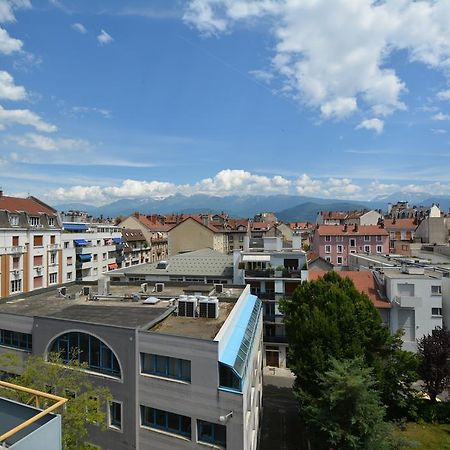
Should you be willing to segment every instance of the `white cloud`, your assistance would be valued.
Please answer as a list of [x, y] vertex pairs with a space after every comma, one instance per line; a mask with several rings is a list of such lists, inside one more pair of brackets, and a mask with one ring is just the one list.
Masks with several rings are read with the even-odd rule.
[[264, 70], [252, 70], [248, 72], [250, 73], [249, 74], [258, 80], [268, 84], [273, 80], [274, 76], [272, 73]]
[[388, 195], [400, 190], [400, 186], [398, 184], [390, 183], [383, 183], [377, 180], [370, 183], [368, 188], [369, 194], [369, 195], [373, 196], [377, 196]]
[[78, 114], [82, 116], [87, 113], [95, 113], [99, 114], [105, 118], [111, 118], [111, 113], [108, 109], [95, 107], [77, 106], [76, 106], [72, 108], [72, 112]]
[[72, 25], [72, 29], [73, 29], [78, 32], [82, 34], [86, 34], [87, 32], [87, 30], [83, 24], [79, 23], [75, 23], [73, 24]]
[[361, 187], [353, 183], [351, 179], [347, 178], [337, 179], [339, 178], [329, 178], [326, 184], [326, 190], [324, 191], [325, 195], [329, 196], [338, 197], [344, 197], [348, 198], [353, 196], [357, 194], [361, 191]]
[[24, 87], [15, 85], [13, 77], [9, 73], [5, 71], [0, 70], [0, 99], [13, 100], [11, 101], [22, 100], [28, 96]]
[[450, 114], [443, 114], [442, 112], [438, 112], [440, 113], [435, 114], [432, 118], [437, 121], [449, 121], [450, 119]]
[[34, 133], [28, 133], [22, 136], [13, 136], [9, 137], [9, 140], [14, 142], [23, 147], [32, 148], [44, 151], [78, 150], [88, 149], [90, 144], [86, 141], [81, 139], [54, 138]]
[[339, 118], [354, 113], [358, 108], [377, 116], [384, 116], [407, 107], [400, 98], [407, 88], [394, 69], [389, 67], [389, 58], [395, 51], [405, 51], [410, 61], [418, 62], [447, 73], [450, 66], [450, 2], [446, 0], [425, 1], [399, 0], [381, 1], [365, 0], [241, 0], [191, 0], [185, 10], [184, 21], [206, 35], [217, 35], [231, 30], [234, 24], [241, 22], [266, 26], [275, 39], [273, 67], [285, 84], [281, 92], [288, 92], [301, 102], [319, 109], [325, 118]]
[[431, 129], [432, 133], [437, 134], [446, 134], [448, 130], [442, 129], [438, 128], [440, 129]]
[[448, 90], [441, 91], [437, 94], [437, 98], [440, 100], [450, 100], [450, 89], [446, 89]]
[[0, 27], [0, 53], [8, 55], [12, 53], [20, 51], [23, 45], [22, 41], [18, 39], [12, 38], [6, 30]]
[[57, 127], [54, 125], [46, 122], [37, 114], [27, 109], [17, 109], [11, 110], [5, 109], [0, 105], [0, 131], [10, 126], [17, 125], [30, 126], [34, 128], [39, 131], [46, 132], [53, 132], [57, 130]]
[[15, 22], [15, 16], [14, 11], [18, 9], [26, 9], [31, 8], [31, 2], [28, 0], [0, 0], [0, 23], [9, 22]]
[[303, 195], [311, 195], [316, 194], [321, 192], [322, 188], [322, 183], [318, 180], [314, 180], [310, 178], [307, 174], [302, 174], [296, 181], [296, 190], [298, 194]]
[[371, 119], [367, 119], [362, 121], [356, 128], [357, 129], [361, 129], [374, 130], [377, 134], [381, 134], [383, 132], [384, 126], [384, 122], [381, 120], [377, 118], [373, 118]]
[[113, 37], [104, 30], [102, 29], [100, 33], [97, 37], [98, 43], [99, 41], [100, 45], [106, 45], [110, 43], [114, 40]]

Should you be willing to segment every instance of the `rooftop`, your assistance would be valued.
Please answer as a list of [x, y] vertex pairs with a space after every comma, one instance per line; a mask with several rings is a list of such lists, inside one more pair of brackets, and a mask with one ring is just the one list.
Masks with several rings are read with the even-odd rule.
[[319, 225], [316, 229], [317, 233], [322, 236], [325, 235], [346, 235], [350, 236], [359, 235], [383, 235], [387, 236], [388, 234], [386, 230], [376, 225], [361, 225], [357, 226], [353, 225]]
[[51, 216], [55, 216], [56, 212], [55, 210], [38, 199], [31, 196], [27, 198], [12, 197], [8, 196], [4, 196], [0, 190], [0, 210], [5, 210], [13, 213], [24, 212], [30, 214], [47, 214]]

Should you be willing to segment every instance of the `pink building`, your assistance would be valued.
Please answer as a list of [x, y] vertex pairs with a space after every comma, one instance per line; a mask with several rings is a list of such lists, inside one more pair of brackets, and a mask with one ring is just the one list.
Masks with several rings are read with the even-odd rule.
[[337, 266], [348, 266], [348, 255], [354, 253], [379, 254], [385, 254], [389, 253], [389, 236], [386, 230], [376, 225], [318, 225], [315, 230], [313, 240], [313, 251], [326, 260]]

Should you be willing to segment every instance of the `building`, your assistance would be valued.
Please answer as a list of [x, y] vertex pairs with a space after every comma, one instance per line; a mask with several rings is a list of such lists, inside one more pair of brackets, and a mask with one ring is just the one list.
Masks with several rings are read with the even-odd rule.
[[135, 212], [134, 214], [121, 221], [118, 225], [120, 228], [135, 229], [140, 229], [150, 247], [150, 262], [158, 261], [167, 257], [168, 253], [168, 232], [172, 226], [171, 224], [164, 223], [164, 216], [154, 215], [143, 215]]
[[382, 223], [389, 235], [389, 253], [399, 254], [407, 256], [411, 255], [411, 249], [410, 244], [414, 241], [415, 235], [415, 231], [417, 227], [417, 220], [412, 218], [399, 219], [395, 218], [390, 219], [388, 218], [384, 218]]
[[0, 297], [7, 297], [13, 294], [24, 293], [58, 284], [63, 281], [64, 263], [62, 259], [61, 240], [61, 225], [56, 211], [35, 197], [21, 198], [5, 196], [0, 190]]
[[410, 218], [416, 219], [419, 221], [425, 218], [430, 217], [441, 217], [441, 211], [438, 204], [434, 204], [434, 203], [430, 206], [414, 206], [410, 207], [407, 201], [400, 201], [393, 205], [388, 203], [388, 218], [395, 218], [399, 219]]
[[367, 254], [384, 254], [389, 253], [389, 237], [387, 231], [380, 226], [372, 225], [318, 225], [315, 229], [312, 246], [312, 251], [339, 268], [347, 267], [349, 264], [349, 255], [354, 253], [363, 252]]
[[415, 234], [416, 240], [422, 243], [437, 244], [442, 244], [449, 245], [450, 229], [450, 218], [442, 216], [443, 217], [427, 217], [420, 222], [416, 229]]
[[101, 276], [105, 272], [116, 269], [123, 263], [123, 246], [121, 229], [117, 226], [106, 223], [94, 223], [68, 222], [63, 224], [63, 231], [61, 235], [62, 255], [62, 277], [60, 282], [83, 281], [97, 281]]
[[89, 442], [100, 447], [121, 450], [154, 448], [160, 450], [214, 448], [236, 450], [256, 450], [258, 443], [260, 425], [262, 390], [262, 317], [260, 300], [250, 293], [250, 286], [235, 288], [219, 294], [210, 284], [209, 295], [186, 296], [180, 287], [166, 285], [163, 292], [155, 292], [151, 298], [137, 286], [114, 286], [100, 282], [98, 288], [72, 284], [63, 291], [54, 289], [0, 304], [1, 352], [12, 352], [21, 360], [29, 354], [48, 356], [50, 352], [59, 351], [64, 362], [72, 357], [71, 349], [79, 349], [78, 358], [86, 363], [89, 376], [94, 383], [110, 390], [112, 398], [107, 411], [107, 430], [89, 424]]
[[282, 237], [283, 233], [277, 229], [277, 222], [250, 222], [250, 239], [261, 239], [265, 237]]
[[121, 266], [126, 267], [139, 264], [148, 263], [152, 261], [151, 248], [144, 235], [140, 229], [130, 229], [122, 228], [123, 250], [124, 260]]
[[291, 248], [283, 248], [283, 240], [279, 237], [266, 237], [261, 240], [262, 246], [256, 247], [251, 245], [253, 240], [245, 239], [244, 251], [235, 251], [233, 255], [234, 279], [234, 284], [250, 284], [251, 292], [263, 300], [264, 308], [264, 359], [265, 365], [280, 367], [286, 367], [287, 341], [283, 320], [283, 316], [279, 309], [278, 299], [291, 296], [296, 288], [301, 283], [307, 279], [306, 260], [306, 254], [301, 248], [301, 240], [300, 236], [294, 236]]
[[169, 255], [172, 256], [181, 253], [189, 252], [202, 249], [207, 248], [226, 254], [228, 251], [228, 240], [225, 232], [209, 223], [206, 217], [204, 221], [193, 217], [187, 217], [169, 230], [168, 235]]
[[233, 280], [233, 257], [210, 249], [202, 249], [196, 251], [184, 253], [172, 256], [163, 261], [126, 267], [109, 272], [106, 274], [112, 281], [131, 282], [177, 282], [203, 284], [232, 284]]
[[321, 225], [343, 225], [347, 216], [347, 212], [333, 211], [320, 211], [317, 215], [316, 220], [316, 224]]
[[383, 217], [379, 211], [366, 209], [364, 210], [358, 210], [345, 212], [337, 211], [320, 211], [317, 216], [316, 220], [316, 224], [323, 225], [359, 225], [357, 226], [366, 225], [377, 225], [379, 221]]
[[227, 253], [232, 254], [236, 250], [243, 250], [244, 242], [245, 237], [249, 235], [249, 223], [248, 219], [227, 219], [221, 226], [226, 237], [227, 245]]
[[325, 259], [321, 257], [316, 253], [310, 251], [308, 252], [307, 253], [307, 260], [308, 270], [309, 272], [314, 271], [325, 272], [332, 271], [334, 268], [333, 264]]

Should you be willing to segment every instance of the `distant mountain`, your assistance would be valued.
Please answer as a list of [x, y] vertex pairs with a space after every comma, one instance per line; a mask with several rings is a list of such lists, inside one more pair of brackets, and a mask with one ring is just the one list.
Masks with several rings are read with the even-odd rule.
[[388, 203], [396, 203], [399, 201], [408, 201], [411, 205], [415, 204], [417, 205], [421, 204], [425, 204], [426, 199], [432, 197], [432, 195], [424, 192], [414, 193], [402, 191], [398, 191], [388, 195], [382, 195], [375, 197], [371, 202], [376, 203], [382, 202], [387, 206]]
[[328, 203], [321, 204], [314, 202], [310, 202], [302, 203], [290, 208], [280, 211], [276, 213], [277, 218], [285, 222], [306, 221], [313, 223], [315, 223], [317, 214], [320, 211], [348, 211], [370, 207], [369, 205], [350, 201], [331, 201]]

